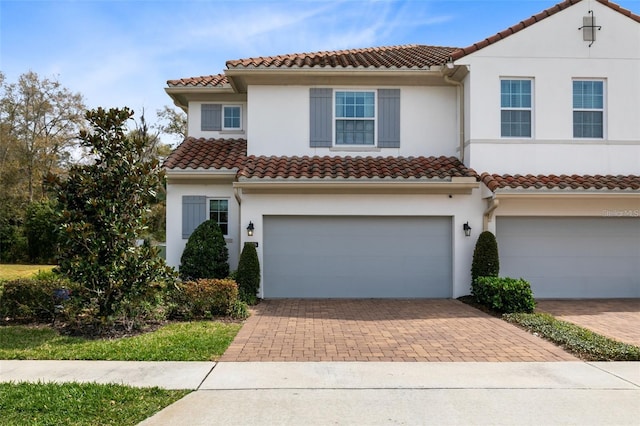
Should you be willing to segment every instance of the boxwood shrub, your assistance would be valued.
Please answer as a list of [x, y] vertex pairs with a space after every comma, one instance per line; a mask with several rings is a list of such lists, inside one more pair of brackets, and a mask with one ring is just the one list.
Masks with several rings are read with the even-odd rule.
[[51, 322], [57, 317], [65, 320], [69, 313], [68, 310], [77, 294], [81, 290], [79, 286], [67, 280], [56, 277], [51, 274], [41, 279], [24, 278], [7, 281], [3, 283], [3, 289], [0, 295], [0, 318], [26, 322]]
[[198, 318], [209, 318], [220, 315], [228, 315], [235, 309], [237, 309], [236, 303], [238, 300], [238, 287], [235, 281], [228, 279], [197, 279], [199, 280], [187, 281], [176, 284], [176, 287], [170, 292], [170, 316], [177, 318], [191, 319]]
[[482, 304], [497, 312], [504, 313], [510, 313], [523, 312], [528, 313], [533, 311], [535, 307], [535, 301], [531, 290], [530, 283], [523, 279], [517, 279], [506, 277], [478, 277], [472, 291], [478, 303]]

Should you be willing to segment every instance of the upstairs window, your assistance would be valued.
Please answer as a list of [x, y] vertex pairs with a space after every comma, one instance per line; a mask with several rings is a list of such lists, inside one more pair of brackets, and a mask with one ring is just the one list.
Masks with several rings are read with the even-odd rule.
[[241, 129], [241, 108], [239, 105], [235, 105], [231, 106], [227, 105], [223, 107], [223, 130], [237, 130]]
[[530, 138], [532, 134], [532, 79], [501, 79], [501, 137], [511, 137]]
[[201, 131], [238, 131], [242, 130], [242, 105], [201, 104]]
[[596, 80], [573, 80], [573, 138], [603, 138], [604, 134], [604, 82]]
[[336, 145], [375, 145], [375, 92], [353, 91], [335, 91], [335, 141]]

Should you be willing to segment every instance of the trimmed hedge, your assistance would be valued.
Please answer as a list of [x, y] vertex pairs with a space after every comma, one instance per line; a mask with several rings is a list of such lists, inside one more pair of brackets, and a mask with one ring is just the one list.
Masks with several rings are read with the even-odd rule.
[[239, 261], [236, 277], [239, 289], [240, 299], [249, 304], [255, 304], [257, 300], [257, 293], [259, 289], [261, 275], [258, 255], [254, 243], [248, 242], [244, 244]]
[[229, 276], [228, 250], [221, 229], [215, 220], [211, 219], [199, 225], [193, 232], [189, 238], [181, 257], [181, 264], [179, 268], [179, 272], [181, 277], [186, 280], [191, 280], [205, 278], [212, 278], [221, 279]]
[[56, 317], [66, 316], [65, 308], [72, 303], [72, 297], [82, 289], [78, 286], [67, 280], [54, 277], [45, 277], [41, 279], [25, 278], [7, 281], [2, 284], [2, 291], [0, 295], [0, 317], [18, 321], [52, 322]]
[[497, 241], [494, 235], [489, 231], [483, 231], [479, 236], [474, 249], [471, 272], [472, 288], [476, 281], [479, 277], [497, 277], [499, 273], [499, 258]]
[[504, 313], [527, 312], [533, 312], [535, 306], [535, 302], [529, 282], [521, 278], [517, 279], [505, 277], [478, 277], [473, 287], [472, 292], [478, 302], [497, 312]]
[[235, 310], [239, 309], [236, 305], [238, 298], [238, 287], [235, 281], [228, 279], [200, 279], [193, 281], [188, 281], [177, 284], [175, 289], [171, 293], [171, 311], [170, 316], [189, 319], [200, 318], [210, 318], [217, 315], [229, 315]]

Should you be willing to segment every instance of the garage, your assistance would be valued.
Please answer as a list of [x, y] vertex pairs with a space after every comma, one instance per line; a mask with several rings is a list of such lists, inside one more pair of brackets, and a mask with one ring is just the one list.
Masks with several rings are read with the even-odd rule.
[[450, 217], [299, 216], [264, 216], [263, 253], [264, 270], [263, 289], [265, 298], [449, 298], [452, 294], [452, 230]]
[[640, 298], [640, 219], [621, 217], [578, 218], [536, 217], [497, 217], [496, 232], [500, 257], [500, 275], [526, 279], [530, 282], [535, 298]]

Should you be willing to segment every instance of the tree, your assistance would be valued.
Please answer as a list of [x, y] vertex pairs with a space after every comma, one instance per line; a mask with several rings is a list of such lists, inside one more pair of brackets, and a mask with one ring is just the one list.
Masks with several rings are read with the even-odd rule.
[[228, 250], [221, 229], [215, 220], [211, 219], [204, 222], [197, 227], [189, 237], [181, 258], [180, 275], [183, 279], [216, 278], [225, 278], [229, 275], [228, 254]]
[[187, 135], [187, 117], [185, 113], [174, 109], [165, 105], [162, 109], [157, 111], [157, 116], [159, 123], [157, 127], [160, 132], [170, 135], [176, 136], [183, 140]]
[[[13, 186], [23, 184], [29, 202], [44, 197], [44, 192], [41, 183], [45, 176], [56, 169], [68, 155], [70, 150], [76, 143], [76, 137], [80, 126], [83, 121], [83, 113], [85, 109], [82, 96], [63, 87], [57, 80], [39, 77], [37, 73], [30, 71], [19, 76], [18, 83], [6, 84], [2, 78], [0, 105], [0, 124], [2, 128], [2, 138], [0, 144], [0, 183], [6, 185], [8, 181]], [[18, 176], [24, 179], [16, 181]]]
[[57, 243], [58, 233], [56, 228], [55, 205], [51, 200], [46, 199], [38, 202], [33, 202], [28, 205], [26, 212], [26, 218], [24, 226], [25, 235], [27, 240], [29, 260], [34, 263], [39, 263], [50, 264], [54, 261], [57, 249]]
[[169, 276], [171, 272], [150, 245], [137, 243], [145, 227], [149, 205], [156, 195], [155, 190], [160, 184], [158, 159], [144, 157], [149, 141], [144, 133], [125, 134], [125, 124], [134, 114], [129, 108], [105, 110], [100, 108], [85, 113], [92, 130], [80, 132], [81, 145], [89, 149], [93, 155], [93, 164], [71, 166], [67, 177], [50, 175], [48, 180], [56, 195], [60, 208], [61, 229], [59, 266], [61, 271], [73, 280], [82, 284], [97, 300], [100, 318], [106, 318], [117, 312], [125, 299], [144, 293], [154, 281], [161, 280]]
[[478, 277], [497, 277], [499, 273], [499, 258], [497, 241], [494, 235], [489, 231], [483, 231], [479, 236], [474, 251], [473, 256], [471, 274], [473, 287]]

